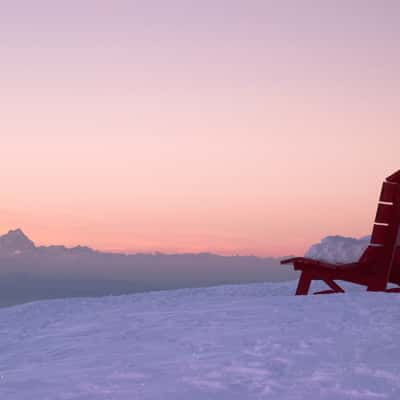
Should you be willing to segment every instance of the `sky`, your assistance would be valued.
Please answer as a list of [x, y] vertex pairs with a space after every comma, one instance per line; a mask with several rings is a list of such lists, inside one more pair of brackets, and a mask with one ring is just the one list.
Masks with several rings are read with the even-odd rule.
[[302, 253], [323, 236], [334, 234], [358, 237], [370, 233], [382, 179], [400, 168], [400, 23], [400, 4], [397, 0], [275, 1], [236, 0], [168, 1], [79, 0], [61, 1], [0, 0], [0, 179], [1, 185], [0, 232], [20, 226], [37, 244], [88, 245], [101, 250], [133, 252], [213, 252], [221, 254], [289, 255]]

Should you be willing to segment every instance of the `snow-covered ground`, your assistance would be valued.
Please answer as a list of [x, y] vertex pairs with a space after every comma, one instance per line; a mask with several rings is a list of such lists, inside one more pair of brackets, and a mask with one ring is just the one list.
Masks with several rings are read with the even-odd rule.
[[292, 296], [296, 282], [281, 284], [258, 284], [182, 290], [92, 299], [69, 299], [45, 301], [0, 309], [0, 400], [125, 400], [143, 399], [204, 400], [287, 399], [398, 399], [400, 394], [400, 295], [354, 291], [346, 294], [299, 297]]

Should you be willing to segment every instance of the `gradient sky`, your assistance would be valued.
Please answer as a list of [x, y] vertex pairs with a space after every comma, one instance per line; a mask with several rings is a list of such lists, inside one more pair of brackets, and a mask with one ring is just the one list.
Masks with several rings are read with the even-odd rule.
[[359, 236], [370, 233], [382, 178], [400, 168], [400, 1], [333, 1], [135, 0], [0, 1], [0, 179], [1, 185], [0, 232], [19, 226], [39, 244], [85, 244], [102, 250], [183, 252], [210, 251], [225, 254], [287, 255], [303, 253], [308, 246], [328, 234]]

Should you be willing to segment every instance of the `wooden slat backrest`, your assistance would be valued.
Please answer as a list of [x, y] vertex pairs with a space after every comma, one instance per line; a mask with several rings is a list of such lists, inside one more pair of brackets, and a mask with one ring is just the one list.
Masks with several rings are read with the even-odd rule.
[[379, 201], [381, 202], [385, 202], [394, 203], [397, 189], [397, 184], [392, 183], [388, 182], [384, 182], [382, 186], [382, 188]]
[[374, 264], [379, 261], [382, 255], [382, 247], [380, 246], [373, 246], [369, 245], [365, 250], [361, 256], [358, 262], [360, 263], [367, 264]]
[[[389, 247], [394, 251], [394, 247], [397, 237], [398, 226], [400, 225], [400, 182], [391, 182], [385, 181], [382, 186], [373, 229], [371, 237], [371, 244], [380, 246]], [[393, 174], [390, 178], [397, 177], [397, 175]]]
[[[394, 283], [400, 285], [400, 222], [397, 228], [397, 235], [393, 254], [392, 259], [390, 272], [389, 277], [389, 282]], [[400, 212], [400, 206], [399, 208], [399, 214]]]
[[393, 204], [379, 203], [378, 206], [376, 215], [375, 220], [376, 223], [385, 224], [389, 224], [392, 220], [394, 215], [393, 214], [394, 208]]
[[387, 182], [398, 183], [400, 183], [400, 170], [397, 171], [388, 177], [386, 179]]
[[371, 237], [370, 243], [375, 245], [379, 245], [383, 246], [387, 239], [389, 226], [387, 225], [374, 224], [373, 231]]
[[[383, 290], [389, 281], [398, 280], [400, 273], [400, 263], [397, 261], [398, 251], [400, 244], [400, 185], [400, 176], [397, 172], [387, 179], [383, 184], [380, 196], [370, 244], [360, 259], [360, 262], [368, 263], [375, 276], [374, 280], [368, 287], [369, 290]], [[390, 177], [391, 181], [387, 181]]]

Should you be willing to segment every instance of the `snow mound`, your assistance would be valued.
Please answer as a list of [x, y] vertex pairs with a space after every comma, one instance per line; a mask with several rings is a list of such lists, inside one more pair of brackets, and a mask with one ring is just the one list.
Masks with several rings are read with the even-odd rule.
[[10, 400], [35, 399], [62, 400], [173, 400], [318, 399], [395, 399], [400, 397], [399, 295], [393, 294], [357, 292], [325, 296], [293, 296], [295, 282], [275, 284], [260, 284], [191, 289], [92, 299], [68, 299], [37, 302], [0, 310], [0, 398]]
[[362, 253], [369, 244], [370, 236], [366, 236], [358, 239], [340, 236], [327, 236], [319, 243], [312, 245], [310, 249], [305, 253], [305, 257], [336, 263], [344, 263], [357, 261], [360, 257]]

